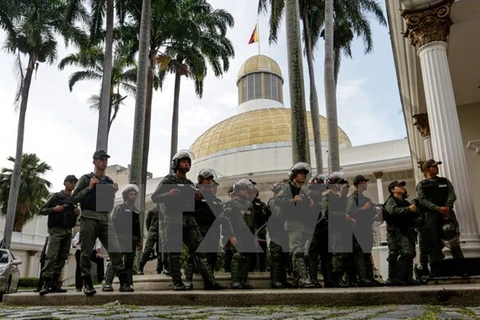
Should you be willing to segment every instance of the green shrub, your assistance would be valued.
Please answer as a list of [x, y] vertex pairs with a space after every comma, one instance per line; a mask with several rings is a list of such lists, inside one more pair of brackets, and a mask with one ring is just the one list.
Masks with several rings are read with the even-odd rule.
[[36, 287], [38, 286], [39, 278], [37, 278], [31, 277], [33, 278], [21, 278], [20, 277], [18, 286], [21, 287], [30, 287], [28, 288]]

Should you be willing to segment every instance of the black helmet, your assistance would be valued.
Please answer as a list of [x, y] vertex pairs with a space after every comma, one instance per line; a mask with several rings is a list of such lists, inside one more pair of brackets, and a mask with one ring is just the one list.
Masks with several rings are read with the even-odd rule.
[[338, 183], [343, 184], [347, 184], [348, 182], [346, 178], [346, 176], [344, 172], [336, 171], [337, 172], [333, 172], [328, 178], [326, 182], [327, 185], [337, 184]]
[[317, 175], [311, 179], [309, 185], [309, 189], [323, 188], [325, 187], [325, 183], [327, 180], [328, 179], [327, 176], [321, 175]]
[[183, 149], [177, 152], [172, 159], [171, 168], [175, 173], [178, 168], [179, 162], [184, 159], [187, 159], [191, 166], [192, 160], [194, 157], [193, 155], [189, 150]]
[[271, 191], [276, 194], [281, 191], [281, 190], [285, 184], [286, 183], [280, 182], [276, 183], [272, 185], [271, 186]]
[[208, 168], [206, 168], [199, 171], [197, 179], [198, 179], [198, 183], [203, 183], [203, 180], [206, 179], [210, 178], [211, 179], [215, 179], [216, 177], [216, 173], [214, 169]]
[[302, 171], [306, 173], [304, 174], [307, 174], [311, 172], [311, 167], [308, 163], [304, 162], [299, 162], [292, 166], [289, 172], [289, 179], [292, 180], [293, 180], [297, 173]]
[[233, 184], [233, 193], [235, 193], [240, 189], [253, 189], [254, 187], [250, 180], [248, 179], [240, 179]]

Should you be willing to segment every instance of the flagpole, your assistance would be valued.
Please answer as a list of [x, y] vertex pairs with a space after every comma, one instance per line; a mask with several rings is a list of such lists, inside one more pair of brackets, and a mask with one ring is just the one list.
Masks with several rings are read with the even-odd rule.
[[259, 30], [260, 32], [259, 25], [259, 17], [257, 14], [257, 26], [258, 42], [258, 55], [260, 55], [260, 34]]

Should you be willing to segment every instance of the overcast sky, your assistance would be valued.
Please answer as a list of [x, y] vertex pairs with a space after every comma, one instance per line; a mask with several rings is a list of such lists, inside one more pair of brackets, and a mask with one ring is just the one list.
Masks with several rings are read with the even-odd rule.
[[[94, 81], [79, 82], [70, 93], [68, 86], [68, 77], [77, 69], [69, 67], [59, 72], [57, 65], [41, 64], [32, 82], [27, 112], [24, 153], [36, 153], [41, 160], [47, 162], [53, 169], [45, 176], [53, 185], [53, 190], [62, 188], [63, 178], [70, 173], [79, 176], [92, 170], [92, 155], [95, 150], [98, 119], [98, 114], [88, 109], [87, 98], [93, 94], [98, 94], [101, 83]], [[357, 39], [353, 44], [353, 59], [343, 58], [338, 84], [338, 113], [339, 125], [348, 135], [354, 146], [402, 138], [406, 136], [400, 102], [388, 29], [372, 20], [374, 52], [368, 55], [363, 54], [363, 40]], [[258, 53], [258, 44], [247, 44], [257, 20], [256, 1], [248, 0], [231, 1], [210, 0], [215, 7], [223, 8], [232, 13], [235, 19], [235, 27], [226, 34], [233, 42], [236, 54], [230, 65], [230, 71], [221, 78], [215, 78], [211, 71], [205, 80], [203, 100], [195, 97], [193, 83], [186, 79], [182, 79], [180, 110], [179, 148], [189, 148], [195, 139], [214, 124], [235, 114], [237, 103], [236, 77], [241, 64], [251, 56]], [[166, 175], [169, 163], [171, 122], [174, 77], [170, 75], [162, 92], [154, 92], [153, 99], [151, 142], [148, 169], [155, 176]], [[15, 155], [18, 117], [13, 105], [18, 80], [15, 75], [15, 56], [0, 50], [0, 100], [2, 104], [0, 111], [0, 167], [13, 166], [5, 158]], [[130, 96], [126, 100], [112, 126], [109, 144], [110, 164], [128, 165], [131, 158], [134, 110], [134, 99]], [[279, 63], [285, 79], [284, 90], [285, 105], [289, 106], [287, 57], [284, 22], [280, 31], [278, 44], [268, 46], [268, 16], [263, 14], [260, 18], [259, 29], [261, 53], [270, 56]], [[323, 81], [324, 41], [319, 41], [316, 51], [315, 71], [321, 114], [325, 115], [324, 86]], [[57, 57], [62, 58], [76, 48], [65, 48], [60, 38]], [[304, 61], [306, 94], [308, 100], [308, 75]], [[5, 42], [5, 33], [0, 30], [0, 41]], [[24, 67], [27, 60], [24, 56]]]

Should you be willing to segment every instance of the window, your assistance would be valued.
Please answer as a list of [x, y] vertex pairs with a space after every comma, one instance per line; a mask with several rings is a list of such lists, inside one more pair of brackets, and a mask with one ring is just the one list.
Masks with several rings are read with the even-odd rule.
[[7, 251], [0, 251], [0, 264], [7, 264], [9, 261], [9, 256]]

